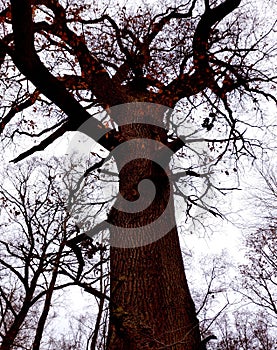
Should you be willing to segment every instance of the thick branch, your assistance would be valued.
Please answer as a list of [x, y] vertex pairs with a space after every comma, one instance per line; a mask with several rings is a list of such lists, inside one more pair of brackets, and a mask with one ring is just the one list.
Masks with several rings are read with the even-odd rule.
[[239, 6], [241, 0], [227, 0], [216, 7], [211, 9], [206, 1], [206, 9], [199, 22], [195, 31], [193, 42], [193, 49], [194, 69], [195, 71], [192, 75], [188, 74], [182, 74], [170, 83], [165, 90], [165, 94], [169, 95], [166, 99], [170, 100], [175, 99], [175, 104], [180, 98], [192, 96], [196, 94], [208, 87], [214, 86], [214, 80], [213, 73], [209, 65], [208, 51], [209, 49], [209, 38], [211, 29], [214, 24], [220, 21], [224, 18]]
[[57, 139], [63, 135], [66, 131], [70, 130], [69, 126], [69, 122], [65, 122], [64, 124], [52, 133], [46, 138], [38, 144], [32, 147], [26, 151], [22, 153], [11, 161], [12, 162], [16, 163], [30, 156], [36, 152], [45, 150], [45, 148], [51, 144]]
[[[110, 106], [126, 102], [126, 100], [122, 97], [125, 95], [124, 90], [120, 85], [115, 82], [113, 82], [108, 73], [102, 65], [95, 55], [91, 54], [82, 37], [79, 36], [67, 27], [66, 13], [65, 9], [56, 1], [40, 0], [54, 12], [55, 16], [54, 24], [49, 26], [45, 30], [61, 38], [68, 45], [72, 48], [78, 60], [82, 70], [82, 75], [86, 80], [90, 88], [101, 104], [106, 104]], [[99, 21], [106, 19], [110, 20], [109, 21], [116, 30], [116, 35], [121, 41], [119, 30], [115, 22], [107, 16], [103, 16]], [[96, 19], [94, 23], [98, 23]]]
[[[40, 144], [32, 148], [32, 151], [26, 152], [13, 161], [18, 161], [38, 150], [42, 150], [49, 144], [62, 135], [65, 131], [72, 130], [77, 130], [86, 120], [90, 119], [91, 128], [97, 135], [97, 130], [103, 130], [104, 126], [91, 116], [74, 98], [66, 89], [63, 83], [51, 74], [43, 64], [36, 53], [34, 46], [34, 37], [32, 17], [30, 2], [26, 0], [19, 1], [11, 0], [12, 14], [12, 22], [14, 34], [14, 40], [15, 52], [10, 51], [9, 53], [18, 68], [37, 88], [43, 94], [57, 105], [68, 117], [68, 121], [54, 133]], [[110, 140], [103, 138], [98, 142], [106, 148], [109, 149]], [[105, 131], [110, 131], [105, 128]]]
[[[15, 53], [12, 58], [20, 71], [47, 97], [51, 100], [67, 114], [69, 118], [69, 124], [72, 130], [76, 129], [85, 121], [91, 118], [90, 114], [83, 108], [80, 105], [66, 89], [62, 83], [50, 73], [40, 60], [35, 51], [34, 44], [34, 38], [32, 16], [31, 7], [28, 0], [23, 0], [21, 1], [11, 0], [12, 10], [12, 22], [14, 35]], [[103, 127], [98, 121], [94, 120], [91, 124], [96, 128], [101, 128]]]
[[237, 8], [242, 0], [227, 0], [222, 3], [216, 7], [212, 9], [208, 6], [207, 6], [205, 11], [200, 20], [195, 31], [193, 42], [194, 63], [196, 67], [200, 64], [203, 68], [207, 68], [206, 66], [208, 63], [207, 51], [209, 48], [209, 38], [211, 29], [214, 24], [220, 21]]

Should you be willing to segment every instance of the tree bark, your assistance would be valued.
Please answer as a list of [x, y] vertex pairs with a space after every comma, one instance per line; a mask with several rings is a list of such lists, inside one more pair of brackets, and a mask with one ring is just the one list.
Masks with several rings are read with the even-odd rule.
[[200, 335], [194, 305], [191, 298], [184, 271], [176, 227], [159, 241], [147, 246], [133, 249], [111, 248], [111, 298], [113, 302], [111, 307], [108, 350], [163, 349], [175, 349], [198, 350], [200, 345]]
[[[110, 319], [108, 341], [108, 350], [171, 349], [199, 350], [200, 346], [200, 333], [194, 305], [186, 279], [177, 230], [175, 224], [174, 208], [172, 204], [161, 226], [173, 227], [167, 234], [147, 245], [136, 246], [135, 238], [131, 232], [126, 234], [125, 228], [143, 227], [143, 235], [155, 237], [156, 232], [152, 232], [151, 222], [156, 220], [164, 210], [172, 196], [172, 186], [166, 177], [165, 171], [154, 163], [146, 159], [137, 159], [137, 150], [135, 145], [127, 145], [126, 153], [137, 160], [128, 163], [121, 169], [119, 186], [122, 197], [132, 202], [138, 198], [137, 186], [143, 179], [150, 179], [156, 186], [156, 197], [148, 208], [139, 213], [131, 214], [112, 209], [109, 218], [110, 222], [114, 225], [111, 230], [111, 243], [126, 242], [126, 246], [132, 248], [123, 248], [112, 244], [110, 260], [111, 268], [111, 288]], [[136, 137], [149, 138], [149, 128], [146, 124], [141, 130], [135, 130]], [[131, 126], [126, 126], [122, 131], [126, 138], [133, 138], [134, 131]], [[167, 136], [159, 130], [159, 141]], [[116, 160], [120, 168], [124, 160], [124, 159]], [[121, 203], [119, 197], [116, 207], [120, 209]]]

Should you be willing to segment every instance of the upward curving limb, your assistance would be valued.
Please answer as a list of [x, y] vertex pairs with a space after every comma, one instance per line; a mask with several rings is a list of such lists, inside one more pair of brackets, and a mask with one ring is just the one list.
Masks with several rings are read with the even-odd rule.
[[[12, 0], [11, 3], [12, 19], [12, 23], [14, 38], [14, 51], [2, 41], [0, 45], [5, 48], [17, 67], [24, 76], [33, 83], [39, 92], [43, 94], [57, 105], [68, 117], [68, 118], [62, 126], [46, 139], [29, 151], [26, 152], [13, 161], [18, 161], [26, 157], [36, 151], [43, 149], [57, 138], [63, 135], [66, 131], [75, 130], [87, 120], [90, 119], [91, 125], [95, 130], [102, 129], [105, 127], [90, 115], [75, 99], [67, 90], [64, 83], [51, 74], [41, 61], [35, 50], [34, 43], [34, 24], [32, 20], [32, 14], [31, 1], [25, 0], [20, 1]], [[103, 138], [101, 142], [103, 146], [109, 148], [109, 140]], [[103, 105], [105, 103], [102, 96]]]
[[[117, 82], [112, 80], [104, 67], [94, 54], [91, 53], [84, 41], [84, 39], [73, 31], [67, 26], [66, 11], [63, 7], [57, 0], [53, 1], [45, 0], [37, 0], [37, 3], [43, 4], [53, 11], [55, 15], [53, 25], [47, 25], [44, 29], [45, 31], [58, 37], [69, 46], [78, 61], [82, 71], [82, 76], [86, 81], [91, 91], [103, 106], [108, 105], [110, 106], [126, 102], [126, 96], [123, 98], [125, 91]], [[88, 21], [80, 20], [80, 23], [84, 24], [89, 23], [91, 24], [100, 23], [107, 19], [115, 31], [117, 40], [119, 45], [128, 58], [128, 50], [124, 48], [117, 25], [114, 20], [107, 15], [104, 15], [97, 19]]]
[[192, 74], [188, 73], [182, 74], [175, 79], [166, 87], [165, 92], [170, 100], [174, 95], [177, 101], [182, 98], [194, 95], [207, 88], [213, 87], [215, 83], [214, 74], [209, 64], [209, 56], [208, 51], [210, 47], [209, 39], [212, 26], [222, 20], [239, 6], [242, 0], [226, 0], [219, 5], [213, 8], [210, 8], [209, 1], [205, 1], [205, 10], [197, 26], [194, 34], [192, 47], [193, 51], [193, 57], [194, 73]]
[[193, 45], [194, 65], [197, 71], [201, 74], [205, 74], [209, 68], [208, 63], [208, 50], [210, 46], [209, 42], [210, 32], [213, 25], [222, 20], [239, 6], [242, 0], [227, 0], [222, 3], [214, 8], [210, 8], [206, 0], [206, 7], [205, 11], [200, 20], [195, 31], [193, 41]]
[[[89, 113], [85, 111], [69, 92], [65, 88], [62, 82], [61, 82], [48, 71], [39, 58], [34, 47], [34, 35], [31, 6], [29, 0], [23, 0], [21, 1], [11, 0], [12, 18], [12, 23], [14, 35], [14, 53], [12, 54], [12, 58], [19, 70], [36, 86], [38, 90], [51, 100], [68, 115], [69, 122], [69, 126], [73, 129], [77, 128], [83, 122], [91, 117]], [[95, 121], [95, 127], [101, 127], [97, 121]]]

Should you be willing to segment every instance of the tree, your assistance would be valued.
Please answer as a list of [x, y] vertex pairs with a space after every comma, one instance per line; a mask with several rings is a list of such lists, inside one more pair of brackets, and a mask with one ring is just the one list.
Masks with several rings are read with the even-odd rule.
[[276, 337], [274, 333], [274, 326], [272, 326], [272, 321], [269, 315], [266, 313], [259, 312], [242, 308], [242, 309], [234, 311], [230, 318], [225, 315], [218, 320], [217, 321], [217, 332], [219, 340], [216, 349], [229, 350], [259, 350], [257, 349], [273, 350], [276, 345]]
[[277, 239], [276, 228], [276, 184], [275, 165], [264, 164], [263, 169], [258, 168], [258, 182], [259, 186], [253, 189], [253, 193], [249, 200], [258, 202], [260, 210], [254, 214], [257, 217], [245, 238], [245, 245], [247, 249], [245, 254], [246, 262], [240, 266], [241, 280], [238, 284], [237, 288], [244, 296], [247, 300], [266, 311], [273, 317], [277, 318], [277, 275], [276, 271], [277, 263], [277, 252], [276, 243]]
[[[191, 1], [173, 5], [166, 2], [158, 6], [141, 6], [133, 10], [126, 5], [89, 3], [74, 1], [40, 0], [2, 1], [1, 22], [2, 26], [0, 63], [3, 76], [2, 83], [6, 92], [1, 129], [11, 139], [27, 137], [32, 140], [37, 136], [39, 142], [16, 157], [15, 163], [43, 149], [67, 132], [76, 130], [89, 120], [92, 135], [98, 136], [97, 130], [103, 131], [98, 143], [109, 151], [128, 142], [124, 152], [114, 159], [121, 170], [119, 176], [120, 196], [107, 217], [111, 225], [111, 242], [121, 239], [129, 244], [129, 248], [110, 246], [110, 313], [108, 350], [162, 348], [195, 350], [201, 347], [199, 326], [184, 269], [174, 214], [172, 183], [168, 177], [171, 154], [177, 154], [186, 160], [187, 139], [168, 133], [167, 125], [174, 131], [183, 123], [175, 118], [172, 109], [183, 110], [183, 116], [203, 131], [210, 154], [209, 170], [222, 162], [218, 171], [229, 177], [231, 171], [224, 161], [230, 159], [237, 163], [241, 155], [248, 154], [253, 155], [252, 145], [244, 128], [250, 124], [260, 127], [263, 121], [240, 114], [245, 104], [253, 105], [259, 114], [266, 99], [277, 103], [273, 93], [275, 81], [271, 60], [275, 54], [274, 41], [270, 39], [274, 33], [274, 19], [263, 20], [257, 9], [238, 0], [212, 1]], [[123, 198], [131, 203], [138, 199], [138, 183], [149, 178], [156, 186], [155, 199], [147, 209], [132, 214], [115, 209], [124, 207]], [[166, 235], [148, 245], [137, 246], [130, 235], [123, 235], [123, 229], [144, 227], [144, 237], [155, 236], [150, 224], [164, 212], [170, 202], [166, 218], [160, 226], [170, 227]], [[157, 146], [147, 151], [163, 159], [163, 167], [138, 155], [138, 148], [143, 148], [143, 144], [133, 145], [130, 141], [135, 139], [154, 140]], [[175, 186], [177, 194], [186, 200], [187, 214], [191, 215], [191, 206], [206, 208], [212, 215], [219, 215], [216, 207], [205, 205], [204, 196], [185, 195]], [[106, 111], [107, 126], [118, 125], [112, 129], [106, 128], [93, 116], [93, 106]], [[181, 177], [202, 178], [209, 182], [206, 175], [184, 166]], [[216, 179], [210, 186], [216, 191], [224, 192], [226, 188]], [[133, 121], [127, 119], [130, 102], [136, 106], [131, 108]], [[124, 115], [114, 107], [121, 104], [126, 106]], [[150, 110], [139, 102], [156, 104]], [[98, 162], [91, 170], [101, 166], [104, 162]], [[126, 163], [127, 156], [136, 160]], [[233, 174], [238, 169], [233, 166]]]
[[248, 206], [244, 213], [251, 212], [244, 216], [249, 218], [249, 222], [245, 226], [245, 218], [243, 222], [244, 234], [244, 242], [245, 259], [243, 264], [238, 260], [236, 281], [233, 282], [231, 287], [237, 296], [243, 296], [234, 311], [227, 316], [226, 314], [215, 321], [216, 325], [213, 331], [217, 334], [219, 339], [218, 344], [218, 349], [274, 349], [276, 346], [276, 305], [277, 299], [276, 268], [277, 264], [276, 257], [276, 188], [275, 161], [273, 156], [269, 162], [264, 162], [255, 167], [253, 172], [257, 178], [255, 184], [250, 182], [247, 193], [247, 201], [245, 200]]
[[[204, 256], [202, 261], [197, 261], [203, 273], [197, 273], [195, 268], [189, 269], [189, 280], [192, 285], [192, 295], [198, 310], [197, 312], [200, 322], [200, 326], [203, 339], [214, 339], [214, 341], [209, 341], [206, 346], [208, 350], [212, 349], [237, 350], [255, 350], [262, 349], [273, 350], [276, 346], [275, 321], [274, 316], [266, 304], [262, 305], [257, 303], [257, 297], [253, 300], [249, 293], [249, 289], [243, 287], [244, 273], [240, 276], [239, 266], [230, 266], [230, 259], [226, 255], [226, 251], [224, 251], [218, 256]], [[262, 282], [257, 279], [252, 285], [253, 288], [259, 289]], [[238, 288], [238, 292], [234, 294], [234, 286], [237, 280]], [[241, 293], [248, 294], [248, 297], [241, 298]], [[249, 264], [247, 269], [253, 271], [251, 264]], [[190, 274], [194, 274], [194, 278], [191, 278]], [[260, 260], [258, 254], [256, 260]], [[212, 258], [212, 263], [208, 260]], [[247, 252], [251, 250], [252, 245]]]
[[255, 304], [269, 311], [269, 314], [277, 316], [277, 281], [276, 268], [277, 264], [276, 257], [276, 225], [273, 221], [268, 228], [260, 229], [256, 232], [248, 235], [247, 242], [248, 251], [246, 255], [248, 263], [240, 266], [242, 278], [242, 285], [241, 292]]
[[[60, 308], [53, 308], [55, 294], [72, 286], [78, 286], [99, 299], [101, 304], [106, 298], [106, 292], [96, 287], [104, 276], [97, 272], [97, 266], [104, 266], [104, 252], [100, 246], [96, 246], [88, 237], [84, 251], [84, 256], [80, 258], [79, 250], [73, 246], [71, 237], [76, 233], [76, 228], [65, 209], [64, 200], [65, 191], [62, 190], [58, 165], [54, 162], [45, 164], [41, 161], [31, 161], [33, 163], [17, 168], [17, 175], [12, 175], [12, 171], [6, 172], [4, 184], [0, 186], [1, 205], [0, 274], [1, 278], [0, 295], [0, 311], [1, 319], [0, 323], [1, 349], [6, 350], [14, 348], [26, 348], [39, 349], [45, 341], [47, 319], [51, 318]], [[88, 268], [84, 266], [88, 259], [88, 254], [90, 263]], [[102, 259], [95, 258], [99, 252]], [[102, 316], [101, 309], [98, 317]]]

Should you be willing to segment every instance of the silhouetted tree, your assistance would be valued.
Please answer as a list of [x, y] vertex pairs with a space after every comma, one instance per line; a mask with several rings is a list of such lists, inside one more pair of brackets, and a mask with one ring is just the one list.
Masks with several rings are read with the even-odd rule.
[[[103, 129], [103, 124], [93, 116], [95, 109], [107, 111], [106, 134], [97, 141], [109, 151], [133, 139], [155, 140], [157, 146], [153, 152], [157, 157], [168, 149], [187, 160], [186, 153], [189, 149], [186, 139], [168, 133], [167, 126], [175, 131], [187, 121], [194, 124], [196, 129], [201, 129], [209, 151], [209, 169], [218, 167], [224, 178], [238, 171], [235, 165], [230, 169], [224, 161], [231, 160], [236, 163], [243, 154], [253, 155], [253, 145], [244, 130], [251, 125], [258, 127], [263, 123], [260, 114], [267, 99], [276, 102], [273, 92], [276, 82], [273, 59], [276, 50], [273, 38], [275, 19], [265, 15], [264, 7], [273, 14], [273, 2], [250, 3], [238, 0], [170, 2], [139, 6], [126, 4], [51, 0], [2, 0], [0, 56], [2, 88], [5, 92], [2, 108], [1, 129], [7, 140], [38, 140], [32, 148], [22, 151], [13, 161], [17, 162], [43, 149], [67, 132], [76, 130], [89, 119], [92, 130]], [[173, 204], [171, 204], [166, 218], [162, 223], [162, 227], [172, 227], [165, 236], [147, 245], [132, 248], [110, 247], [110, 316], [108, 349], [176, 349], [199, 350], [201, 342], [198, 321], [186, 279], [175, 221]], [[148, 159], [137, 158], [137, 148], [128, 142], [124, 154], [114, 160], [119, 168], [124, 164], [119, 176], [119, 188], [122, 196], [117, 200], [116, 207], [121, 208], [123, 197], [133, 203], [138, 197], [137, 185], [144, 179], [150, 179], [156, 186], [156, 198], [146, 210], [132, 215], [112, 208], [107, 218], [112, 225], [111, 240], [120, 238], [124, 228], [145, 227], [145, 236], [154, 236], [158, 232], [147, 231], [150, 223], [156, 220], [165, 209], [173, 196], [172, 187], [168, 177], [170, 157], [165, 157], [164, 170]], [[189, 216], [192, 205], [207, 209], [214, 215], [218, 214], [218, 208], [204, 204], [204, 196], [186, 195], [176, 186], [176, 194], [185, 199], [184, 208]], [[138, 109], [132, 123], [125, 115], [116, 112], [112, 107], [134, 102]], [[182, 165], [182, 178], [208, 178], [190, 166]], [[173, 114], [164, 112], [169, 108], [182, 111], [182, 118], [175, 120]], [[216, 190], [225, 192], [225, 186], [217, 179], [211, 185]], [[138, 104], [140, 102], [156, 104], [153, 110]], [[80, 246], [83, 231], [73, 243]], [[132, 237], [126, 236], [124, 240], [132, 246]], [[125, 165], [124, 156], [135, 159]]]
[[[107, 291], [99, 288], [99, 282], [103, 277], [98, 270], [100, 266], [105, 263], [104, 251], [90, 240], [84, 248], [85, 256], [81, 257], [78, 249], [72, 245], [72, 239], [76, 234], [76, 228], [69, 216], [64, 203], [64, 196], [65, 192], [62, 188], [57, 164], [45, 164], [32, 161], [32, 164], [20, 167], [15, 174], [11, 171], [6, 172], [4, 183], [0, 188], [1, 207], [0, 272], [1, 279], [0, 294], [0, 333], [2, 340], [1, 349], [6, 350], [14, 348], [26, 348], [39, 349], [48, 319], [54, 312], [50, 309], [53, 303], [54, 294], [72, 286], [79, 286], [87, 292], [95, 296], [103, 303], [106, 297]], [[95, 258], [99, 252], [103, 259]], [[85, 266], [85, 261], [89, 261], [89, 266]], [[103, 310], [98, 310], [101, 318]]]

